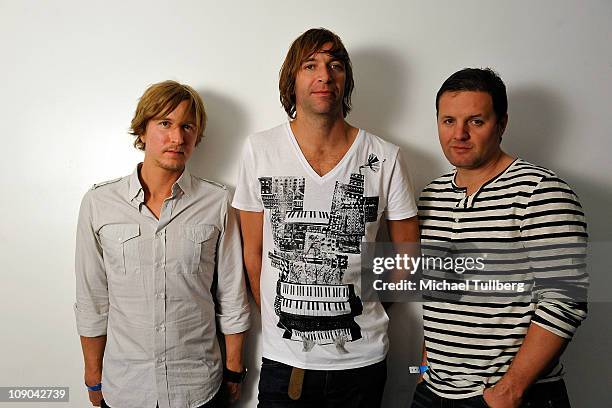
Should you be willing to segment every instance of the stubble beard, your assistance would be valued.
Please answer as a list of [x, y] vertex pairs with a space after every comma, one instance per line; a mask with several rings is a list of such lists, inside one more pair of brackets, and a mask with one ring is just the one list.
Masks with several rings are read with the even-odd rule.
[[158, 167], [159, 167], [167, 171], [174, 172], [181, 172], [183, 171], [185, 167], [185, 163], [171, 162], [166, 161], [162, 160], [156, 160], [157, 162]]
[[307, 115], [311, 115], [316, 117], [325, 118], [334, 118], [334, 119], [340, 115], [341, 117], [342, 107], [342, 101], [331, 101], [323, 106], [318, 104], [310, 103], [305, 104], [302, 109]]
[[461, 169], [472, 170], [477, 169], [486, 165], [497, 158], [501, 154], [501, 150], [497, 151], [485, 152], [477, 152], [474, 154], [469, 154], [466, 156], [453, 156], [451, 148], [449, 148], [449, 153], [447, 156], [448, 161], [454, 166]]

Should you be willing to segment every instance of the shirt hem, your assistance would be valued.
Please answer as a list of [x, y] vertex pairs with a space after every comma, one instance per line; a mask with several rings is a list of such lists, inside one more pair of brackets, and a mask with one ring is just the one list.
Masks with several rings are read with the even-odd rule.
[[95, 337], [106, 336], [107, 334], [107, 327], [105, 324], [104, 328], [85, 328], [79, 327], [77, 330], [78, 335], [84, 337], [92, 338]]
[[411, 218], [418, 215], [418, 210], [413, 210], [415, 211], [405, 212], [393, 213], [391, 214], [387, 213], [386, 219], [390, 221], [401, 220]]
[[309, 370], [316, 370], [337, 371], [350, 369], [361, 368], [378, 363], [386, 359], [386, 354], [373, 359], [367, 360], [345, 365], [341, 365], [330, 359], [328, 364], [308, 364], [301, 362], [290, 361], [277, 356], [266, 354], [262, 354], [262, 357], [294, 367]]
[[457, 400], [465, 399], [483, 395], [485, 387], [483, 385], [482, 389], [464, 394], [449, 394], [441, 393], [434, 389], [428, 381], [424, 379], [425, 384], [430, 391], [439, 397], [448, 399]]
[[[477, 396], [482, 396], [484, 392], [484, 385], [481, 390], [459, 395], [457, 394], [449, 394], [441, 393], [437, 391], [432, 387], [428, 381], [424, 379], [425, 384], [430, 391], [436, 395], [442, 398], [456, 400], [471, 398]], [[563, 376], [561, 375], [556, 375], [556, 376], [540, 379], [533, 383], [534, 385], [537, 384], [548, 383], [562, 380]]]
[[223, 381], [221, 380], [212, 395], [207, 398], [194, 403], [189, 404], [189, 408], [196, 408], [209, 402], [215, 398], [215, 397], [219, 392], [223, 383]]
[[[549, 332], [563, 338], [567, 340], [572, 340], [574, 335], [577, 328], [572, 326], [563, 327], [567, 332], [565, 332], [561, 330], [553, 324], [547, 321], [545, 322], [549, 324], [547, 324], [533, 320], [530, 322]], [[544, 320], [547, 320], [540, 315], [537, 315]], [[571, 331], [571, 335], [567, 333]], [[537, 311], [534, 313], [537, 314]]]
[[246, 322], [237, 327], [233, 327], [229, 328], [225, 327], [221, 327], [224, 325], [220, 324], [219, 323], [219, 328], [222, 334], [225, 335], [230, 335], [242, 333], [247, 332], [250, 328], [250, 322]]
[[242, 203], [232, 202], [231, 206], [236, 209], [244, 211], [263, 212], [265, 208], [261, 207], [257, 207], [243, 204]]

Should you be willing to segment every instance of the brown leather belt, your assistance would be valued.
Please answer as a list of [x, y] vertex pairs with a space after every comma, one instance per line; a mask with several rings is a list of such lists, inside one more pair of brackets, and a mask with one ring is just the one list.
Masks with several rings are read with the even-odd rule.
[[291, 373], [288, 389], [288, 396], [293, 400], [299, 400], [301, 396], [305, 370], [297, 367], [293, 367]]

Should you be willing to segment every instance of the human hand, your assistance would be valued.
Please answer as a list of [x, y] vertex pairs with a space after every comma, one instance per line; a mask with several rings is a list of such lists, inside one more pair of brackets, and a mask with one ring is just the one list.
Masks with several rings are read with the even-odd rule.
[[102, 391], [89, 391], [88, 389], [89, 399], [93, 406], [99, 407], [101, 405], [101, 401], [103, 398]]
[[235, 402], [240, 398], [241, 392], [241, 384], [239, 383], [235, 383], [227, 381], [226, 380], [225, 384], [227, 395], [228, 402], [231, 404]]
[[[85, 372], [84, 381], [86, 386], [93, 386], [101, 383], [101, 374], [98, 370], [92, 371], [86, 370]], [[88, 393], [89, 399], [93, 406], [101, 406], [101, 400], [103, 399], [103, 395], [101, 390], [97, 391], [92, 391], [88, 389]]]
[[522, 402], [522, 396], [508, 387], [503, 386], [503, 384], [498, 384], [494, 386], [484, 389], [483, 398], [489, 408], [519, 408]]

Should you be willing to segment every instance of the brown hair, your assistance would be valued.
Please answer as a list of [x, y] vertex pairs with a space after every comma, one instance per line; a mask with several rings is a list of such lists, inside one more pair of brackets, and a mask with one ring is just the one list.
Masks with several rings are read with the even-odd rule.
[[140, 137], [145, 133], [148, 121], [152, 119], [162, 117], [170, 113], [183, 101], [188, 101], [189, 105], [187, 111], [194, 115], [197, 136], [196, 145], [201, 141], [206, 124], [207, 119], [206, 114], [202, 100], [198, 93], [191, 87], [171, 80], [162, 82], [151, 85], [144, 93], [140, 99], [133, 117], [129, 133], [136, 137], [133, 146], [140, 150], [144, 150], [145, 144]]
[[298, 71], [302, 63], [319, 50], [327, 43], [331, 43], [331, 48], [327, 52], [332, 56], [340, 61], [344, 63], [346, 76], [344, 90], [343, 103], [343, 116], [346, 117], [351, 109], [351, 94], [354, 87], [353, 73], [350, 59], [348, 53], [341, 40], [337, 35], [329, 30], [322, 28], [310, 29], [294, 40], [289, 50], [281, 68], [279, 81], [280, 101], [290, 118], [295, 118], [296, 111], [295, 88], [295, 82]]

